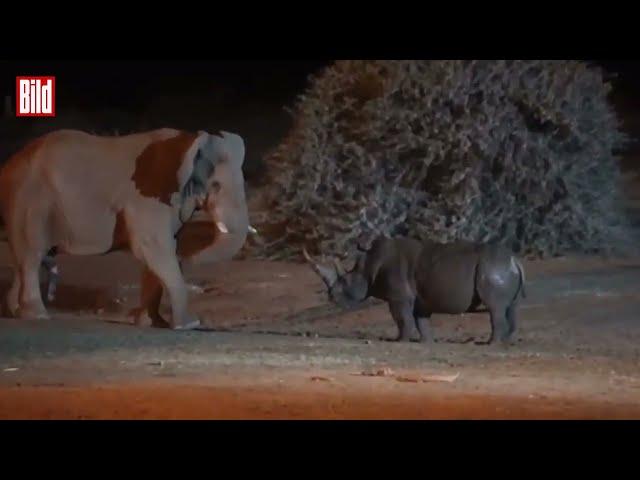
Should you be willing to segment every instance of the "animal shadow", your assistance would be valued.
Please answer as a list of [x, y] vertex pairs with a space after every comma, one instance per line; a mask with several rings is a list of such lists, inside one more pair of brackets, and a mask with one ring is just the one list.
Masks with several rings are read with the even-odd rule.
[[[47, 309], [55, 310], [79, 312], [101, 310], [115, 312], [121, 309], [111, 292], [106, 289], [81, 287], [62, 284], [57, 285], [55, 299], [50, 303], [46, 297], [46, 283], [41, 280], [40, 285], [43, 301]], [[10, 316], [6, 302], [6, 296], [11, 286], [12, 281], [7, 278], [0, 278], [0, 315], [5, 316]]]

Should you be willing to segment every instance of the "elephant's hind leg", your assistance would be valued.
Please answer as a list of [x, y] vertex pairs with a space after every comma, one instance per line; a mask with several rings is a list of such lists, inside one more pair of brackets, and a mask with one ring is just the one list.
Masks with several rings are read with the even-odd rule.
[[8, 313], [9, 316], [15, 317], [18, 315], [19, 307], [19, 299], [21, 286], [20, 275], [20, 271], [18, 266], [10, 242], [9, 247], [13, 277], [12, 285], [7, 293], [6, 302]]
[[18, 258], [19, 267], [18, 272], [20, 276], [19, 311], [18, 316], [21, 318], [37, 318], [44, 319], [48, 318], [48, 314], [44, 305], [40, 288], [39, 275], [40, 266], [43, 258], [43, 254], [37, 251], [27, 250], [22, 256]]
[[50, 213], [50, 206], [46, 190], [42, 191], [40, 196], [34, 198], [23, 204], [12, 214], [11, 228], [8, 232], [13, 254], [14, 263], [20, 278], [19, 307], [18, 318], [48, 318], [41, 291], [39, 273], [45, 256], [51, 248]]

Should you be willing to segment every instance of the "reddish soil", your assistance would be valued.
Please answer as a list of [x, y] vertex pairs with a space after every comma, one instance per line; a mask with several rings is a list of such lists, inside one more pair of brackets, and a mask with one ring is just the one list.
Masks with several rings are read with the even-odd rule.
[[[355, 312], [339, 312], [327, 304], [321, 283], [304, 264], [242, 260], [186, 270], [188, 280], [204, 289], [204, 293], [192, 292], [192, 305], [211, 331], [179, 332], [130, 326], [125, 314], [136, 303], [139, 266], [127, 253], [93, 257], [60, 257], [61, 281], [56, 302], [50, 306], [51, 321], [0, 319], [0, 419], [145, 418], [375, 419], [416, 418], [640, 418], [640, 298], [636, 286], [640, 280], [640, 261], [607, 261], [591, 258], [563, 259], [525, 264], [528, 282], [527, 298], [520, 307], [520, 325], [514, 345], [505, 350], [481, 344], [489, 336], [488, 314], [483, 312], [458, 316], [433, 316], [436, 344], [429, 348], [416, 342], [403, 344], [387, 341], [397, 333], [385, 305], [372, 305]], [[0, 291], [5, 292], [10, 280], [8, 268], [0, 267]], [[450, 381], [420, 381], [421, 376], [458, 375]], [[367, 376], [360, 374], [371, 369], [389, 369], [384, 376]], [[6, 265], [6, 244], [0, 244], [0, 265]]]

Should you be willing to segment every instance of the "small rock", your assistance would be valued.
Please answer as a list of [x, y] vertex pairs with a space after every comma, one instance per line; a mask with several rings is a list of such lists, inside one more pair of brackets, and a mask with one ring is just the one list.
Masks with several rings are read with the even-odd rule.
[[12, 372], [20, 370], [18, 369], [20, 368], [13, 367], [9, 367], [2, 370], [5, 372]]
[[366, 340], [363, 342], [367, 345], [371, 345], [372, 341], [371, 343], [371, 340]]
[[430, 375], [421, 377], [421, 381], [424, 382], [445, 382], [450, 383], [454, 382], [459, 376], [460, 374], [459, 372], [454, 375]]
[[312, 376], [311, 379], [313, 381], [324, 381], [329, 382], [332, 381], [328, 378], [320, 376]]
[[388, 367], [385, 367], [381, 369], [370, 369], [360, 372], [360, 375], [365, 376], [377, 376], [379, 377], [392, 376], [394, 373], [392, 369]]
[[163, 366], [163, 361], [155, 361], [153, 362], [149, 362], [148, 365], [153, 366]]

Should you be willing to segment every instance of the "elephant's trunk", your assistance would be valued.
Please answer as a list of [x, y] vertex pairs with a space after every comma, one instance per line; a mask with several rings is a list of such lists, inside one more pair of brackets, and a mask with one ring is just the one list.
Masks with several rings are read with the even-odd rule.
[[192, 264], [213, 263], [231, 260], [243, 246], [250, 228], [248, 220], [243, 224], [235, 223], [232, 230], [225, 232], [210, 220], [204, 221], [190, 222], [184, 225], [178, 236], [178, 255], [180, 259]]

